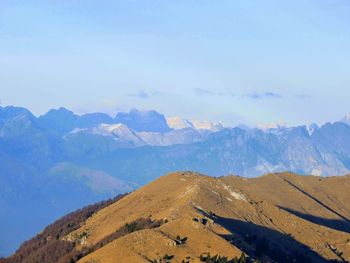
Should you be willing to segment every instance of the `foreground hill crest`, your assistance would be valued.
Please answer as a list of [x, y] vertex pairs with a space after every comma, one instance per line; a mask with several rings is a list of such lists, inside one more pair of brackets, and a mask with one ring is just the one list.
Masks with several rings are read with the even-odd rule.
[[200, 262], [204, 255], [219, 255], [230, 259], [246, 255], [248, 262], [258, 260], [265, 262], [342, 262], [350, 260], [350, 206], [348, 200], [349, 196], [350, 176], [332, 177], [326, 178], [301, 176], [289, 173], [269, 174], [258, 178], [250, 179], [233, 176], [215, 178], [191, 172], [180, 172], [166, 175], [113, 203], [108, 204], [87, 218], [80, 227], [60, 237], [61, 241], [74, 245], [74, 249], [80, 253], [75, 259], [80, 263], [102, 262]]

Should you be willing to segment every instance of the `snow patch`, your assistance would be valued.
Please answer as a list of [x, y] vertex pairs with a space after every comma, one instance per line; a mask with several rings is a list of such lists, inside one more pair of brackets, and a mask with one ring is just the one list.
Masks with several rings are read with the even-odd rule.
[[223, 186], [225, 190], [227, 190], [230, 195], [237, 200], [241, 200], [247, 202], [247, 201], [246, 197], [242, 194], [234, 191], [228, 186], [224, 184], [221, 185]]
[[187, 120], [177, 116], [173, 116], [175, 117], [167, 117], [166, 120], [169, 127], [173, 129], [178, 129], [193, 128], [193, 126], [191, 122]]
[[192, 124], [195, 129], [200, 130], [218, 131], [222, 130], [224, 128], [222, 123], [220, 122], [212, 123], [214, 122], [206, 121], [201, 121], [195, 120], [197, 121], [192, 121]]
[[191, 186], [187, 187], [183, 193], [178, 197], [181, 198], [182, 198], [187, 195], [191, 193], [195, 190], [195, 186]]
[[220, 122], [212, 122], [204, 120], [205, 121], [199, 120], [194, 120], [192, 121], [176, 116], [172, 117], [167, 117], [166, 120], [169, 127], [176, 130], [178, 129], [182, 129], [191, 128], [197, 130], [205, 130], [214, 132], [217, 131], [221, 130], [224, 128], [222, 123]]
[[262, 124], [257, 126], [257, 128], [258, 128], [264, 131], [276, 129], [280, 129], [287, 128], [287, 125], [285, 121], [284, 120], [280, 120], [280, 121], [268, 123]]

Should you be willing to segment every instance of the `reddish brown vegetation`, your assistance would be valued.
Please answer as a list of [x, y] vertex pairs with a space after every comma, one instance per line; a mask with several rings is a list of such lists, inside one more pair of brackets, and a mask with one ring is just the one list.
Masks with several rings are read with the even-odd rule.
[[91, 253], [116, 239], [125, 235], [139, 230], [155, 228], [161, 226], [164, 222], [163, 220], [157, 221], [153, 221], [149, 218], [142, 218], [126, 224], [115, 232], [107, 236], [96, 244], [90, 247], [85, 247], [79, 251], [75, 247], [75, 243], [63, 240], [61, 239], [71, 232], [77, 229], [93, 214], [114, 202], [119, 200], [126, 195], [120, 195], [113, 199], [88, 206], [82, 209], [78, 210], [63, 217], [54, 223], [48, 226], [44, 231], [28, 241], [24, 242], [14, 255], [8, 258], [0, 259], [0, 263], [50, 263], [54, 262], [61, 263], [72, 263], [76, 262], [81, 258]]
[[74, 243], [60, 240], [69, 233], [77, 229], [93, 214], [114, 202], [118, 201], [126, 195], [118, 195], [116, 198], [94, 204], [78, 210], [63, 217], [47, 227], [40, 233], [30, 240], [23, 243], [17, 251], [10, 258], [0, 259], [0, 263], [33, 263], [56, 262], [65, 262], [67, 263], [74, 262], [79, 254], [75, 247]]
[[158, 221], [153, 221], [149, 218], [145, 219], [146, 218], [142, 218], [129, 223], [128, 223], [112, 234], [107, 236], [99, 242], [94, 246], [93, 245], [92, 249], [95, 250], [111, 242], [112, 241], [125, 235], [139, 230], [146, 229], [150, 229], [158, 227], [162, 225], [162, 224], [166, 222], [162, 220]]

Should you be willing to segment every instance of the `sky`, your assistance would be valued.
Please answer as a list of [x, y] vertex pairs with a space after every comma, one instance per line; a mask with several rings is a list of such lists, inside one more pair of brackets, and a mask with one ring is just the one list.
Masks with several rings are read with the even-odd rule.
[[251, 125], [283, 121], [290, 125], [316, 123], [320, 124], [341, 119], [350, 109], [350, 0], [295, 0], [291, 1], [253, 0], [176, 0], [72, 1], [22, 1], [0, 0], [0, 101], [2, 106], [11, 105], [27, 107], [38, 116], [51, 108], [66, 107], [78, 113], [101, 111], [113, 115], [117, 112], [137, 108], [141, 110], [154, 109], [168, 116], [180, 116], [191, 119], [221, 121], [228, 125], [246, 124]]

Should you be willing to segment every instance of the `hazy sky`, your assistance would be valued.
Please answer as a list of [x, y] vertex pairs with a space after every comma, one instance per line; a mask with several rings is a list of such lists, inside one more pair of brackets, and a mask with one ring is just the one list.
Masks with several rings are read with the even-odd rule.
[[100, 1], [26, 1], [0, 0], [0, 99], [2, 105], [15, 105], [28, 107], [36, 114], [44, 113], [50, 108], [65, 106], [77, 112], [103, 111], [109, 113], [132, 108], [157, 110], [167, 115], [178, 115], [193, 119], [221, 120], [228, 124], [248, 123], [255, 124], [284, 120], [291, 125], [314, 122], [322, 123], [339, 119], [350, 110], [350, 0], [306, 0], [292, 1], [208, 0]]

